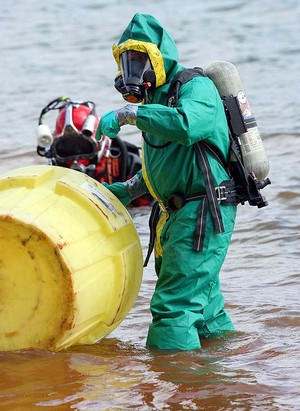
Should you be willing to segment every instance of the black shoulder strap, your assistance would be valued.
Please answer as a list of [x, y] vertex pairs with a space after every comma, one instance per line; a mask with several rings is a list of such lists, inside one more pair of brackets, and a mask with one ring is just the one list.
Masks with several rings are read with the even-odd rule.
[[195, 68], [190, 68], [184, 69], [178, 72], [174, 77], [170, 85], [168, 93], [168, 106], [173, 107], [177, 104], [179, 90], [181, 86], [189, 81], [195, 77], [200, 76], [205, 76], [203, 69], [199, 67], [193, 67]]
[[[179, 90], [181, 86], [193, 78], [197, 76], [205, 76], [203, 69], [199, 67], [194, 67], [196, 68], [191, 68], [180, 70], [174, 77], [169, 87], [167, 99], [169, 107], [175, 107], [177, 103], [179, 94]], [[170, 140], [163, 144], [159, 145], [152, 144], [147, 138], [145, 133], [143, 131], [142, 135], [146, 143], [153, 148], [157, 149], [161, 149], [166, 147], [171, 144]]]
[[213, 219], [215, 229], [218, 234], [224, 232], [224, 228], [222, 220], [222, 217], [217, 198], [217, 195], [215, 190], [212, 172], [207, 156], [205, 146], [200, 142], [193, 144], [196, 151], [196, 157], [198, 166], [202, 172], [203, 176], [208, 200]]
[[[178, 72], [174, 77], [171, 83], [168, 93], [168, 106], [175, 107], [177, 103], [179, 96], [179, 90], [181, 86], [189, 81], [195, 77], [200, 76], [206, 77], [205, 73], [201, 67], [190, 68], [184, 69]], [[228, 160], [224, 158], [224, 157], [218, 148], [210, 145], [207, 142], [203, 141], [201, 142], [208, 153], [212, 156], [227, 170], [228, 164]]]

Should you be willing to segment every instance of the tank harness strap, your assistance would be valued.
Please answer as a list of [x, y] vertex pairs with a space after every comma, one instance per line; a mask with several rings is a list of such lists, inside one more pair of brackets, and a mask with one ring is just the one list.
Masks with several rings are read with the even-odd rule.
[[206, 217], [208, 209], [208, 199], [206, 196], [200, 204], [197, 215], [196, 226], [194, 234], [193, 250], [196, 251], [202, 251], [203, 247], [205, 234], [206, 226]]
[[213, 177], [211, 169], [204, 146], [198, 142], [194, 145], [196, 152], [196, 156], [198, 165], [202, 172], [205, 184], [207, 196], [210, 208], [211, 213], [213, 218], [214, 227], [216, 231], [216, 233], [220, 233], [224, 232], [224, 228], [220, 208], [218, 202], [216, 191], [213, 182]]
[[157, 201], [153, 204], [149, 220], [150, 236], [147, 255], [145, 259], [144, 264], [143, 266], [146, 267], [149, 261], [151, 255], [153, 251], [155, 242], [156, 234], [156, 227], [159, 219], [159, 215], [160, 209], [159, 204]]

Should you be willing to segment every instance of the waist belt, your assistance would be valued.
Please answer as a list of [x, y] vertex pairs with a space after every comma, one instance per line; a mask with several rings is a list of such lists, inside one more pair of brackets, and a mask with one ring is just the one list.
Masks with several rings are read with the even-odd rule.
[[[206, 225], [206, 216], [209, 205], [208, 194], [203, 193], [186, 196], [177, 193], [173, 193], [166, 202], [155, 202], [152, 208], [151, 214], [149, 219], [150, 237], [148, 248], [148, 252], [144, 263], [144, 267], [147, 266], [150, 257], [154, 247], [156, 232], [156, 228], [159, 217], [159, 212], [170, 213], [175, 212], [183, 207], [188, 202], [192, 201], [203, 200], [200, 205], [197, 215], [196, 226], [194, 234], [194, 242], [193, 251], [202, 251]], [[238, 205], [238, 198], [235, 183], [233, 179], [224, 181], [218, 186], [214, 188], [215, 192], [213, 197], [224, 205]], [[216, 232], [222, 232], [224, 231], [223, 227]], [[217, 219], [214, 213], [212, 212], [213, 219]], [[215, 222], [215, 227], [218, 226]]]
[[[205, 198], [207, 195], [206, 193], [202, 194], [196, 194], [188, 196], [184, 196], [180, 194], [175, 193], [168, 198], [166, 202], [158, 202], [159, 207], [162, 212], [173, 212], [178, 210], [182, 208], [187, 202], [200, 200]], [[221, 204], [226, 205], [238, 205], [238, 200], [236, 188], [234, 180], [233, 179], [222, 182], [220, 186], [215, 187], [216, 196], [216, 200], [221, 201]]]

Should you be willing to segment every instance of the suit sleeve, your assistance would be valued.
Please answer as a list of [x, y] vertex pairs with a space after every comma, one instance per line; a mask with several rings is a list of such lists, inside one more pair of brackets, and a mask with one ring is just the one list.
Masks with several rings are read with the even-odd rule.
[[219, 108], [220, 98], [214, 84], [207, 77], [196, 77], [181, 87], [177, 106], [174, 108], [158, 104], [147, 104], [139, 106], [137, 117], [137, 127], [142, 131], [160, 138], [165, 141], [177, 142], [177, 143], [188, 146], [200, 140], [205, 139], [210, 137], [215, 126]]

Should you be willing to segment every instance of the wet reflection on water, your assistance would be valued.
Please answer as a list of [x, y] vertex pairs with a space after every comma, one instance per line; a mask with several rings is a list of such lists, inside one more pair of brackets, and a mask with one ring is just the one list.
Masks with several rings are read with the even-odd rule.
[[284, 353], [263, 347], [264, 343], [244, 334], [233, 333], [225, 338], [204, 341], [202, 350], [190, 352], [178, 352], [150, 351], [132, 346], [113, 338], [105, 339], [100, 345], [75, 347], [67, 352], [53, 354], [48, 352], [34, 350], [14, 353], [1, 359], [1, 406], [5, 409], [14, 409], [31, 410], [35, 407], [54, 407], [58, 410], [74, 409], [79, 410], [130, 410], [134, 409], [145, 410], [251, 410], [254, 406], [258, 409], [279, 410], [278, 398], [284, 391], [277, 382], [277, 389], [273, 386], [272, 375], [268, 381], [256, 375], [257, 371], [267, 366], [268, 360], [275, 360]]

